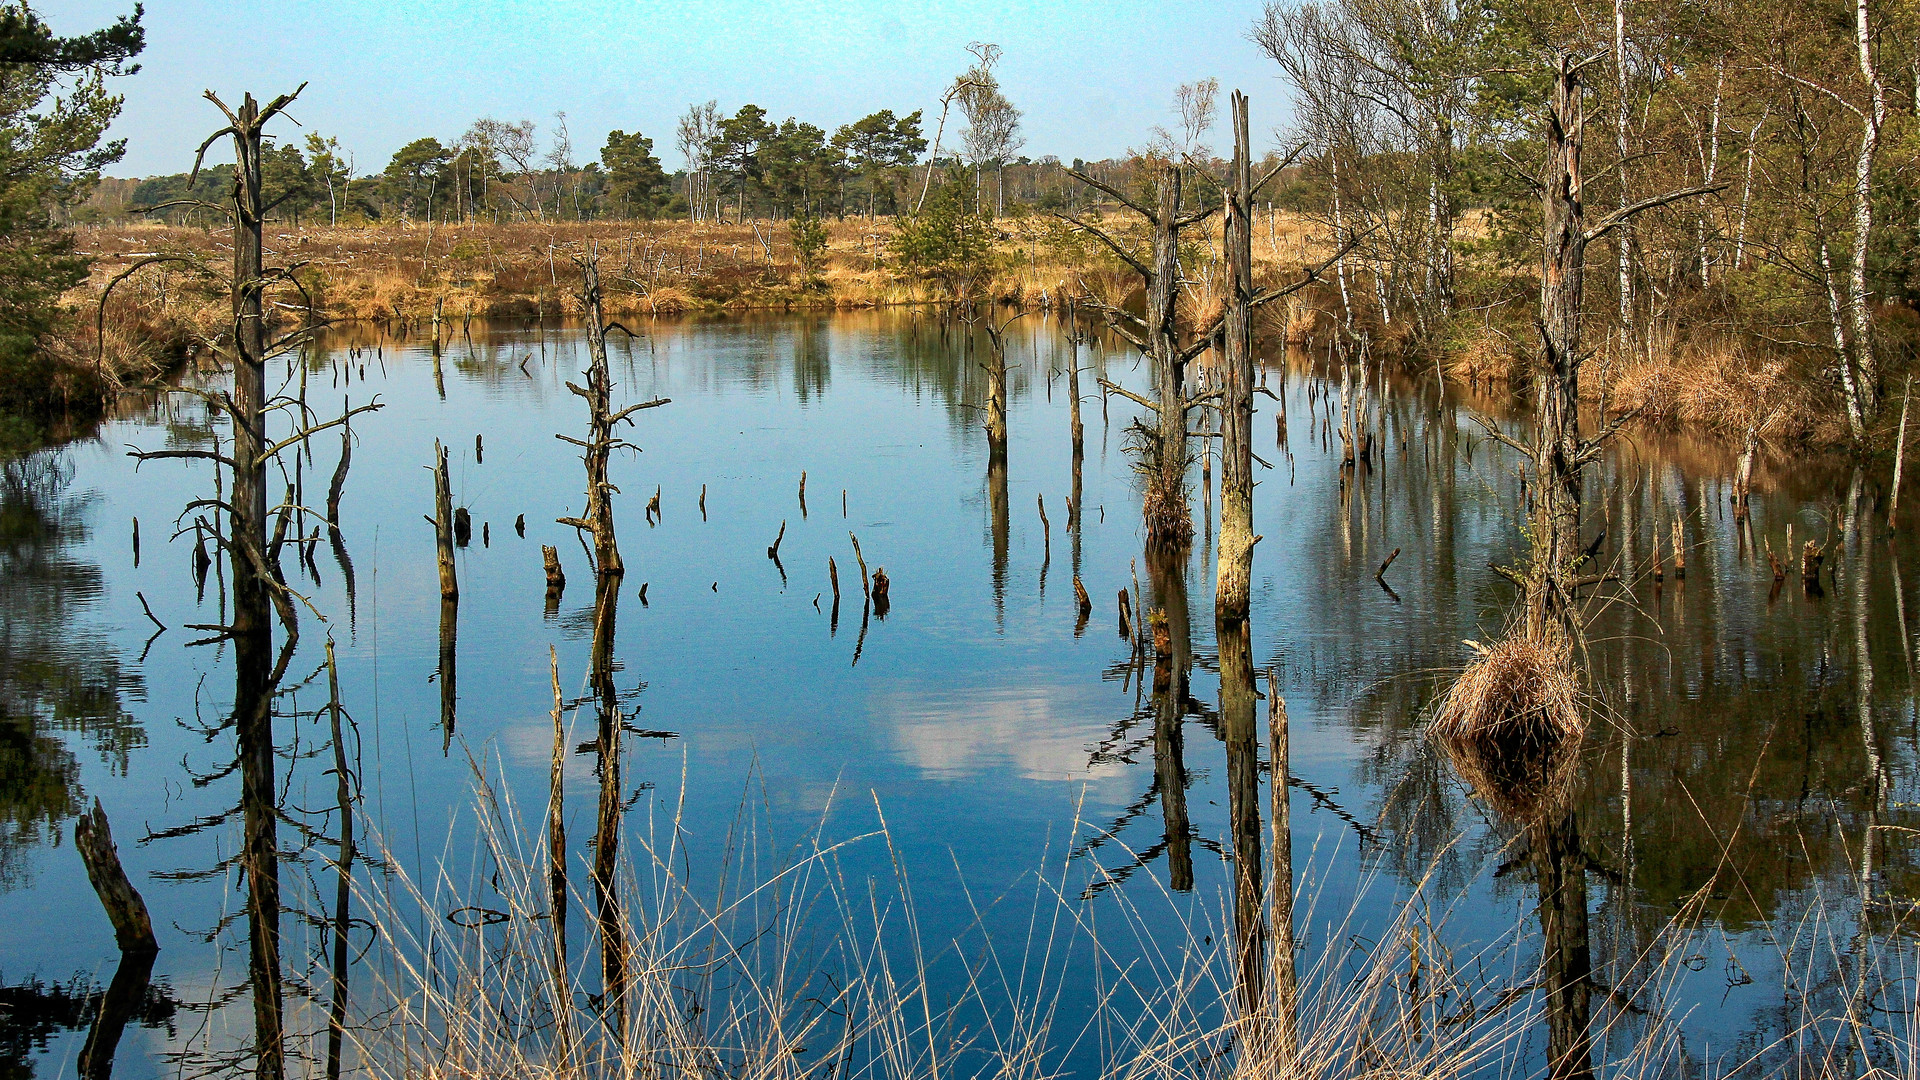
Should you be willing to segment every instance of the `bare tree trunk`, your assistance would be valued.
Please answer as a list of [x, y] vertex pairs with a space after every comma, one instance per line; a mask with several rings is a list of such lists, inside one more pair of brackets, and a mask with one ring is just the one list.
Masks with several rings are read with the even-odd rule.
[[260, 1080], [281, 1080], [285, 1076], [280, 949], [280, 908], [272, 689], [274, 664], [270, 615], [272, 582], [267, 567], [268, 482], [265, 431], [268, 399], [265, 370], [267, 343], [263, 297], [263, 236], [264, 198], [261, 181], [262, 127], [291, 97], [278, 98], [263, 110], [249, 93], [229, 116], [236, 157], [233, 187], [235, 228], [232, 291], [234, 348], [232, 490], [229, 503], [229, 546], [235, 600], [230, 632], [235, 646], [236, 683], [234, 713], [242, 781], [243, 853], [249, 927], [249, 977], [255, 1024], [256, 1077]]
[[[1626, 168], [1629, 156], [1628, 133], [1630, 118], [1626, 64], [1625, 10], [1628, 0], [1613, 0], [1613, 54], [1616, 98], [1614, 115], [1617, 182], [1617, 206], [1623, 211], [1629, 200]], [[1632, 232], [1623, 227], [1615, 238], [1619, 328], [1622, 359], [1630, 358], [1638, 351], [1634, 329], [1632, 258], [1631, 254]]]
[[1259, 538], [1252, 532], [1252, 405], [1254, 374], [1254, 346], [1252, 336], [1252, 182], [1246, 96], [1235, 90], [1230, 101], [1235, 147], [1227, 189], [1224, 231], [1225, 286], [1227, 310], [1222, 330], [1224, 340], [1220, 406], [1222, 441], [1221, 517], [1217, 564], [1216, 618], [1223, 622], [1247, 619], [1254, 548]]
[[1569, 615], [1570, 567], [1578, 548], [1580, 439], [1578, 405], [1585, 243], [1584, 209], [1580, 200], [1583, 96], [1576, 59], [1566, 51], [1558, 55], [1547, 132], [1548, 157], [1543, 204], [1543, 259], [1539, 302], [1544, 351], [1542, 367], [1536, 374], [1533, 552], [1527, 591], [1527, 631], [1538, 641], [1554, 626]]
[[1156, 178], [1156, 216], [1153, 224], [1152, 279], [1148, 284], [1146, 330], [1152, 354], [1159, 419], [1157, 442], [1158, 495], [1148, 526], [1148, 541], [1181, 546], [1191, 540], [1193, 530], [1186, 489], [1187, 448], [1183, 375], [1176, 327], [1179, 269], [1177, 241], [1181, 198], [1181, 181], [1178, 167], [1166, 166]]
[[1873, 330], [1866, 275], [1869, 248], [1874, 219], [1872, 171], [1886, 117], [1885, 92], [1873, 60], [1867, 0], [1855, 0], [1855, 31], [1860, 71], [1870, 90], [1869, 110], [1863, 119], [1861, 142], [1855, 165], [1853, 220], [1854, 231], [1848, 287], [1848, 297], [1852, 326], [1853, 363], [1859, 381], [1864, 423], [1869, 426], [1877, 417], [1882, 387], [1873, 345]]

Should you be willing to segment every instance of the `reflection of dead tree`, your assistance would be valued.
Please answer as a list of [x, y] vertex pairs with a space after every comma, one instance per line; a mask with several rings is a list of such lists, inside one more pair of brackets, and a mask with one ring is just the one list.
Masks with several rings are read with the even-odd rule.
[[[247, 883], [246, 911], [249, 927], [249, 982], [253, 1002], [255, 1075], [263, 1080], [284, 1078], [278, 824], [273, 713], [274, 689], [297, 640], [292, 593], [270, 561], [269, 517], [280, 517], [275, 533], [284, 538], [289, 521], [311, 512], [290, 500], [269, 511], [268, 468], [282, 451], [304, 443], [321, 430], [345, 424], [351, 414], [380, 408], [375, 402], [330, 421], [314, 423], [302, 399], [267, 394], [266, 361], [306, 343], [318, 327], [309, 300], [304, 325], [276, 339], [268, 334], [266, 293], [278, 283], [305, 292], [294, 267], [264, 266], [263, 221], [274, 204], [265, 198], [262, 184], [263, 126], [292, 103], [299, 89], [261, 106], [248, 94], [236, 111], [210, 92], [205, 95], [229, 121], [199, 147], [191, 179], [196, 179], [206, 149], [222, 137], [231, 137], [235, 158], [230, 205], [217, 208], [230, 214], [234, 223], [231, 346], [232, 391], [190, 390], [232, 421], [229, 448], [133, 452], [137, 459], [192, 458], [212, 460], [232, 478], [225, 496], [193, 501], [181, 517], [208, 506], [226, 514], [226, 530], [210, 530], [230, 561], [234, 602], [230, 624], [198, 628], [214, 632], [207, 641], [231, 640], [235, 648], [235, 691], [231, 721], [236, 731], [244, 824], [240, 861]], [[280, 411], [294, 415], [291, 433], [276, 441], [267, 434], [270, 420]], [[287, 635], [279, 661], [274, 660], [271, 622], [276, 608]]]
[[589, 405], [589, 435], [586, 441], [559, 434], [561, 440], [583, 448], [588, 501], [583, 515], [558, 520], [592, 535], [596, 577], [590, 680], [598, 707], [598, 734], [594, 747], [599, 759], [600, 788], [592, 868], [602, 966], [603, 1002], [609, 1028], [619, 1040], [625, 1038], [627, 954], [617, 886], [618, 843], [622, 808], [620, 754], [623, 719], [614, 685], [613, 651], [619, 588], [625, 572], [615, 533], [612, 498], [619, 490], [608, 480], [608, 463], [613, 450], [636, 448], [614, 433], [621, 422], [631, 425], [633, 413], [668, 404], [670, 399], [658, 398], [614, 410], [611, 404], [611, 383], [605, 335], [611, 327], [604, 319], [598, 273], [598, 252], [590, 251], [576, 261], [581, 268], [589, 354], [586, 388], [569, 382], [567, 387]]

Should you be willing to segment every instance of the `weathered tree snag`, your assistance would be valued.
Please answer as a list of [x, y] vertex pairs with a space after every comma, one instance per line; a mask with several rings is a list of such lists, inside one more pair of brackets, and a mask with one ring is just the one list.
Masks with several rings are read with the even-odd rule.
[[1050, 522], [1046, 513], [1044, 503], [1044, 494], [1037, 494], [1037, 505], [1039, 517], [1043, 528], [1043, 548], [1050, 559]]
[[786, 526], [786, 521], [783, 519], [775, 540], [766, 550], [767, 557], [772, 560], [779, 561], [778, 549], [784, 537], [784, 533]]
[[1543, 254], [1538, 317], [1544, 352], [1535, 375], [1535, 433], [1532, 447], [1522, 446], [1503, 436], [1495, 436], [1528, 454], [1532, 463], [1532, 560], [1526, 575], [1524, 632], [1537, 643], [1563, 636], [1574, 627], [1573, 582], [1583, 556], [1579, 537], [1581, 472], [1627, 417], [1617, 418], [1593, 440], [1583, 439], [1579, 427], [1579, 371], [1586, 356], [1581, 338], [1586, 247], [1648, 209], [1726, 188], [1726, 182], [1689, 188], [1622, 206], [1587, 228], [1582, 197], [1581, 157], [1585, 124], [1583, 70], [1600, 57], [1582, 60], [1563, 49], [1554, 58], [1553, 87], [1545, 134], [1547, 160], [1543, 183]]
[[1091, 599], [1080, 578], [1076, 575], [1073, 580], [1077, 611], [1083, 619], [1090, 614], [1092, 606]]
[[469, 545], [471, 538], [471, 515], [466, 507], [458, 507], [454, 509], [453, 522], [453, 530], [454, 540], [457, 547], [465, 547]]
[[1226, 190], [1224, 233], [1225, 284], [1227, 309], [1221, 331], [1224, 340], [1220, 410], [1222, 439], [1221, 516], [1217, 558], [1216, 617], [1222, 624], [1247, 620], [1254, 548], [1260, 538], [1252, 532], [1252, 405], [1254, 370], [1251, 305], [1253, 297], [1251, 242], [1253, 215], [1251, 161], [1246, 96], [1235, 90], [1231, 102], [1235, 149]]
[[890, 609], [890, 580], [883, 567], [876, 567], [873, 574], [871, 595], [874, 617], [884, 618]]
[[869, 599], [871, 598], [871, 586], [868, 572], [857, 536], [850, 531], [850, 540], [861, 572], [863, 588], [863, 596]]
[[140, 554], [140, 533], [139, 520], [136, 515], [132, 520], [132, 529], [131, 536], [133, 565], [136, 570], [139, 566]]
[[564, 591], [566, 580], [556, 549], [552, 546], [542, 545], [542, 551], [547, 593], [551, 596], [556, 596]]
[[450, 491], [446, 449], [436, 439], [433, 472], [435, 488], [435, 515], [434, 520], [439, 581], [442, 598], [457, 600], [459, 594], [455, 559], [454, 516]]
[[522, 513], [516, 516], [514, 527], [517, 535], [520, 539], [525, 537], [525, 515]]
[[268, 207], [262, 182], [263, 126], [297, 97], [299, 88], [260, 107], [249, 93], [234, 111], [209, 90], [204, 95], [224, 113], [229, 124], [203, 142], [196, 155], [194, 177], [207, 148], [223, 136], [231, 137], [236, 160], [232, 175], [233, 271], [231, 284], [233, 374], [228, 549], [233, 573], [233, 608], [228, 633], [235, 646], [234, 717], [242, 788], [243, 828], [241, 867], [246, 878], [249, 931], [249, 983], [254, 1013], [255, 1080], [281, 1080], [285, 1077], [277, 826], [278, 817], [273, 719], [274, 663], [270, 609], [285, 589], [273, 581], [267, 564], [268, 462], [276, 449], [265, 437], [269, 403], [265, 367], [269, 349], [264, 300], [268, 274], [263, 262], [263, 226]]
[[799, 508], [805, 521], [807, 516], [806, 493], [806, 486], [807, 472], [803, 470], [800, 477], [798, 492], [798, 500]]
[[1004, 334], [1008, 325], [1022, 316], [1022, 312], [1005, 321], [996, 329], [989, 320], [983, 323], [989, 342], [988, 360], [982, 365], [987, 375], [986, 430], [989, 444], [990, 460], [1005, 463], [1008, 440], [1007, 413], [1007, 369]]
[[1129, 591], [1124, 587], [1119, 590], [1117, 602], [1119, 636], [1123, 639], [1131, 640], [1133, 636], [1133, 616], [1131, 599]]
[[1290, 1076], [1298, 1054], [1297, 985], [1295, 962], [1293, 872], [1290, 813], [1290, 729], [1285, 703], [1278, 690], [1277, 676], [1268, 670], [1271, 828], [1273, 834], [1270, 929], [1273, 936], [1269, 953], [1272, 969], [1270, 998], [1274, 1023], [1270, 1031], [1273, 1075]]
[[152, 954], [158, 950], [149, 914], [143, 899], [128, 879], [121, 865], [104, 810], [96, 797], [91, 811], [82, 814], [74, 821], [74, 844], [85, 866], [90, 881], [114, 929], [117, 944], [123, 953]]
[[[1082, 454], [1084, 430], [1081, 415], [1081, 401], [1079, 377], [1079, 354], [1084, 335], [1078, 324], [1075, 306], [1069, 301], [1066, 317], [1070, 357], [1067, 373], [1071, 441], [1076, 462]], [[1078, 496], [1076, 491], [1073, 505], [1078, 506]]]
[[1733, 498], [1736, 521], [1745, 521], [1750, 513], [1750, 499], [1752, 471], [1759, 444], [1759, 433], [1760, 425], [1758, 421], [1750, 425], [1744, 438], [1735, 481]]
[[[619, 491], [608, 479], [608, 463], [611, 451], [633, 446], [613, 433], [619, 423], [632, 423], [632, 413], [669, 404], [671, 399], [658, 398], [625, 407], [617, 412], [611, 406], [611, 383], [606, 346], [606, 325], [597, 270], [597, 253], [591, 252], [577, 260], [583, 275], [582, 303], [586, 318], [589, 358], [585, 389], [569, 381], [566, 387], [587, 403], [589, 410], [589, 438], [584, 441], [561, 434], [555, 437], [582, 449], [587, 481], [587, 504], [583, 516], [557, 519], [559, 523], [589, 532], [593, 539], [595, 568], [599, 579], [618, 581], [625, 573], [614, 530], [612, 496]], [[658, 514], [659, 489], [647, 509], [650, 517]]]

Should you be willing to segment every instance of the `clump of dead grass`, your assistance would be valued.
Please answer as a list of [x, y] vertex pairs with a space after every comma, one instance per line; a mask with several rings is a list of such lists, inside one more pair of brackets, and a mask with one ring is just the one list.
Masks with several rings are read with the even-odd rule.
[[1578, 683], [1565, 648], [1515, 633], [1482, 650], [1479, 657], [1464, 670], [1448, 691], [1433, 721], [1432, 734], [1443, 741], [1485, 740], [1504, 745], [1549, 745], [1580, 736], [1585, 726], [1578, 704]]

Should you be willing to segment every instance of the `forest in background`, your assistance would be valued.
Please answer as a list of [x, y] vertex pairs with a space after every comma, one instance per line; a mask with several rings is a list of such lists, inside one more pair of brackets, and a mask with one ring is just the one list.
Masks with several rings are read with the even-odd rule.
[[[1268, 165], [1284, 154], [1295, 164], [1261, 192], [1269, 277], [1346, 248], [1329, 273], [1266, 336], [1402, 361], [1413, 371], [1526, 385], [1539, 359], [1544, 177], [1555, 123], [1577, 117], [1576, 171], [1590, 219], [1621, 213], [1585, 257], [1583, 316], [1594, 361], [1581, 395], [1597, 407], [1760, 444], [1891, 450], [1915, 346], [1920, 195], [1913, 184], [1920, 88], [1920, 15], [1914, 4], [1837, 0], [1808, 4], [1402, 0], [1275, 1], [1246, 31], [1292, 92], [1290, 118], [1269, 133]], [[456, 137], [409, 141], [378, 171], [364, 168], [339, 137], [314, 132], [268, 147], [262, 165], [270, 217], [306, 261], [328, 316], [421, 322], [431, 306], [453, 304], [463, 316], [563, 314], [566, 291], [534, 280], [554, 249], [600, 239], [645, 256], [609, 287], [609, 302], [651, 312], [914, 302], [1128, 302], [1125, 266], [1067, 218], [1082, 215], [1144, 242], [1146, 223], [1094, 184], [1145, 198], [1162, 162], [1178, 164], [1188, 205], [1218, 204], [1213, 80], [1189, 82], [1125, 156], [1096, 163], [1032, 154], [995, 72], [1000, 49], [979, 43], [940, 101], [920, 110], [885, 108], [834, 129], [748, 104], [726, 113], [714, 100], [689, 106], [671, 140], [685, 168], [666, 170], [653, 137], [617, 130], [583, 163], [562, 112], [545, 124], [482, 118]], [[163, 371], [209, 333], [191, 304], [231, 166], [136, 180], [102, 178], [100, 160], [45, 195], [48, 228], [76, 236], [93, 265], [37, 331], [40, 345], [113, 370], [40, 388], [63, 405]], [[1182, 244], [1183, 302], [1196, 326], [1219, 304], [1206, 271], [1220, 261], [1219, 230]], [[1551, 105], [1556, 56], [1577, 67], [1575, 111], [1557, 118]], [[178, 258], [134, 272], [127, 257], [171, 253]], [[128, 271], [108, 305], [99, 294]]]

